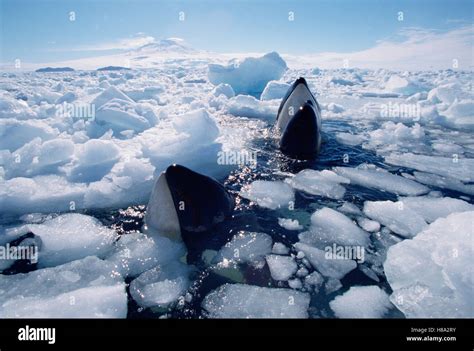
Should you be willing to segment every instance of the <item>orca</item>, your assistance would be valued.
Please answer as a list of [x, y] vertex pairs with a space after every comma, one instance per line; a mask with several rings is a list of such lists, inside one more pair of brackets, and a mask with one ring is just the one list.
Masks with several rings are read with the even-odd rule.
[[184, 242], [197, 240], [201, 233], [209, 232], [219, 223], [231, 217], [235, 206], [234, 197], [215, 179], [193, 171], [181, 165], [173, 164], [160, 174], [154, 185], [147, 208], [145, 218], [146, 232], [152, 235], [161, 235], [166, 236], [173, 240]]
[[275, 128], [280, 135], [279, 146], [280, 150], [285, 154], [291, 157], [305, 160], [315, 158], [319, 153], [321, 145], [321, 110], [317, 101], [311, 92], [304, 77], [300, 77], [291, 86], [283, 98], [278, 110]]

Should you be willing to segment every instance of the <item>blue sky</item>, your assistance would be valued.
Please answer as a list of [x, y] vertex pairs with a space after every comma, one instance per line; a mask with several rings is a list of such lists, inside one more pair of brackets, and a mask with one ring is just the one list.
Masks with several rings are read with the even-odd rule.
[[[402, 28], [413, 27], [432, 29], [442, 32], [472, 24], [473, 16], [473, 2], [461, 0], [313, 0], [253, 0], [171, 0], [167, 1], [155, 0], [0, 0], [1, 6], [1, 62], [8, 62], [20, 57], [25, 62], [52, 62], [96, 55], [98, 51], [114, 53], [118, 43], [133, 43], [135, 39], [181, 37], [194, 48], [218, 52], [266, 52], [275, 50], [282, 53], [303, 54], [325, 52], [352, 52], [372, 48], [377, 42], [388, 39], [397, 40], [396, 35]], [[403, 10], [404, 20], [398, 22], [396, 14]], [[185, 12], [185, 21], [179, 21], [179, 11]], [[69, 21], [70, 10], [75, 12], [75, 21]], [[294, 12], [294, 21], [287, 20], [289, 11]]]

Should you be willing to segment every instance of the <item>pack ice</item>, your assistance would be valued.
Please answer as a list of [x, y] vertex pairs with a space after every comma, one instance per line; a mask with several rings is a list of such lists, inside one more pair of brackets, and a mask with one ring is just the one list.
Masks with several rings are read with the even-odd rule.
[[405, 240], [391, 247], [388, 252], [384, 267], [388, 281], [393, 291], [390, 300], [409, 318], [472, 318], [474, 314], [472, 302], [472, 293], [474, 270], [471, 261], [473, 254], [472, 238], [474, 225], [474, 211], [454, 213], [444, 218], [437, 219], [414, 238], [410, 240]]

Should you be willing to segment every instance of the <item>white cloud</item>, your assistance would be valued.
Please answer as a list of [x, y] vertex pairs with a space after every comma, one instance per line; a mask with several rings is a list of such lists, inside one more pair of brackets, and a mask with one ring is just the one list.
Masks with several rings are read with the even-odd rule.
[[378, 42], [374, 47], [356, 52], [344, 53], [329, 52], [299, 57], [288, 55], [289, 63], [298, 66], [312, 64], [322, 68], [339, 68], [343, 67], [344, 60], [348, 60], [349, 67], [372, 68], [385, 68], [403, 70], [424, 70], [453, 68], [453, 60], [457, 60], [459, 69], [473, 69], [474, 65], [472, 46], [474, 35], [474, 27], [470, 25], [443, 32], [435, 30], [413, 27], [401, 29], [396, 36]]

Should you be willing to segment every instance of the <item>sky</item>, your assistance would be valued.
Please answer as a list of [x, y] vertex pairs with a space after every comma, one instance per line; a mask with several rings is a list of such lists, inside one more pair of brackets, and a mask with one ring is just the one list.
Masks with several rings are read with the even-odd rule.
[[[387, 43], [404, 45], [420, 40], [429, 41], [444, 36], [445, 40], [462, 41], [463, 48], [447, 46], [453, 50], [472, 51], [473, 1], [454, 0], [236, 0], [20, 0], [0, 0], [0, 62], [11, 62], [18, 58], [25, 62], [54, 62], [88, 57], [127, 50], [153, 41], [170, 37], [182, 38], [193, 48], [222, 53], [245, 52], [267, 52], [274, 51], [291, 54], [348, 53], [352, 55], [382, 47]], [[465, 39], [453, 38], [452, 33], [459, 33]]]

